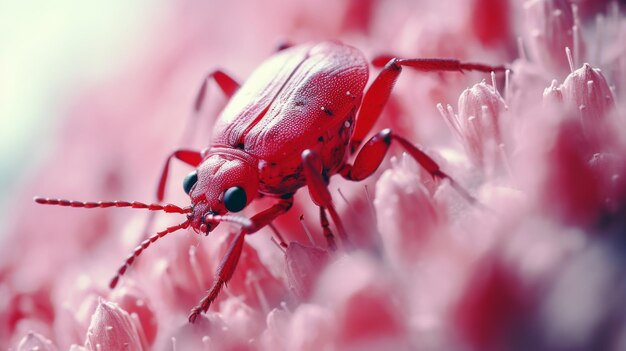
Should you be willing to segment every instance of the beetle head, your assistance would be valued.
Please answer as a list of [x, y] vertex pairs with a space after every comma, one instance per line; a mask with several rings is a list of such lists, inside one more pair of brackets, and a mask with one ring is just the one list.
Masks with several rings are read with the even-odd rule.
[[217, 226], [218, 222], [207, 222], [205, 219], [207, 215], [220, 215], [230, 212], [239, 212], [255, 198], [257, 193], [259, 180], [258, 169], [250, 162], [239, 157], [227, 154], [213, 154], [204, 160], [197, 170], [189, 174], [183, 183], [184, 190], [190, 195], [193, 209], [189, 216], [193, 228], [198, 232], [207, 233], [211, 231]]

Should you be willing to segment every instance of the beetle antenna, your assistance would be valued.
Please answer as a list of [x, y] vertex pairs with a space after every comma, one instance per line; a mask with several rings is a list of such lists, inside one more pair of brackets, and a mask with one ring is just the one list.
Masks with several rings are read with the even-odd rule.
[[121, 207], [128, 207], [138, 209], [147, 209], [151, 211], [163, 211], [167, 213], [179, 213], [183, 214], [192, 212], [192, 207], [188, 207], [182, 208], [172, 204], [167, 204], [163, 205], [159, 204], [147, 204], [135, 201], [131, 202], [120, 201], [98, 202], [85, 202], [69, 200], [50, 198], [34, 197], [34, 201], [39, 204], [50, 205], [54, 205], [78, 208], [98, 208]]
[[190, 224], [190, 220], [188, 219], [182, 223], [168, 228], [162, 231], [158, 232], [142, 242], [142, 243], [135, 248], [125, 261], [123, 265], [119, 268], [114, 278], [111, 280], [109, 285], [111, 289], [115, 288], [118, 282], [120, 277], [124, 275], [127, 270], [132, 264], [139, 255], [153, 243], [159, 239], [169, 234], [181, 229], [186, 229]]

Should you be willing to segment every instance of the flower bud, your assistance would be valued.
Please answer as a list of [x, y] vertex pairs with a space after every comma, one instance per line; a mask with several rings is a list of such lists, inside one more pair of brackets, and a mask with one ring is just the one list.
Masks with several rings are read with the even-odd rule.
[[561, 85], [557, 87], [557, 82], [553, 81], [550, 87], [544, 91], [544, 103], [550, 103], [555, 104], [564, 103], [565, 107], [575, 111], [579, 111], [583, 129], [585, 135], [594, 146], [598, 146], [599, 143], [606, 143], [607, 139], [610, 135], [606, 121], [607, 117], [613, 110], [616, 107], [612, 92], [600, 70], [592, 68], [589, 64], [585, 63], [582, 67], [576, 70], [569, 75]]
[[466, 90], [459, 96], [458, 105], [458, 115], [454, 114], [450, 105], [445, 112], [440, 104], [438, 108], [449, 126], [461, 140], [472, 161], [483, 168], [493, 168], [498, 155], [498, 148], [502, 141], [499, 118], [501, 113], [506, 109], [505, 102], [495, 88], [482, 82]]
[[592, 68], [589, 64], [585, 63], [582, 67], [571, 73], [565, 80], [563, 84], [560, 88], [563, 94], [564, 102], [579, 109], [582, 114], [583, 127], [586, 129], [592, 128], [595, 123], [605, 118], [606, 116], [615, 106], [613, 95], [606, 80], [599, 69]]
[[539, 65], [550, 71], [565, 75], [569, 70], [569, 65], [565, 50], [566, 46], [574, 52], [574, 60], [581, 58], [583, 48], [579, 34], [572, 6], [568, 0], [529, 0], [524, 5], [526, 16], [525, 27], [528, 46], [530, 52]]
[[143, 350], [141, 339], [135, 326], [129, 314], [123, 310], [116, 304], [101, 300], [92, 318], [87, 334], [86, 348], [93, 351], [108, 350]]
[[128, 284], [117, 289], [111, 294], [110, 298], [114, 301], [119, 304], [120, 307], [132, 315], [133, 313], [137, 315], [138, 321], [149, 345], [153, 343], [156, 337], [158, 327], [155, 312], [147, 300], [146, 296], [138, 289]]

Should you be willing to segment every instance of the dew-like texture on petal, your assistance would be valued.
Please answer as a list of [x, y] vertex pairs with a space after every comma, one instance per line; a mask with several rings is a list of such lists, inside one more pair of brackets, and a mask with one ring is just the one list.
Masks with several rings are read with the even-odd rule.
[[138, 330], [130, 315], [116, 304], [102, 300], [99, 304], [93, 316], [87, 332], [87, 338], [84, 346], [90, 351], [109, 350], [121, 350], [125, 349], [132, 350], [145, 350]]
[[138, 326], [138, 332], [141, 331], [145, 336], [147, 342], [150, 346], [154, 343], [158, 329], [158, 324], [155, 311], [143, 293], [136, 287], [124, 286], [114, 291], [109, 298], [120, 306], [119, 307], [129, 313], [133, 318], [133, 314], [136, 315]]
[[89, 295], [81, 301], [75, 299], [75, 305], [67, 301], [61, 304], [57, 312], [57, 319], [55, 323], [55, 330], [60, 347], [67, 346], [73, 344], [80, 344], [84, 343], [85, 338], [92, 316], [98, 305], [98, 297], [94, 295]]
[[610, 141], [612, 131], [608, 129], [607, 123], [607, 119], [612, 118], [611, 114], [616, 107], [612, 92], [604, 76], [600, 70], [592, 68], [589, 64], [584, 64], [583, 66], [570, 74], [565, 80], [561, 88], [564, 102], [567, 108], [580, 111], [580, 116], [584, 131], [588, 138], [595, 144], [594, 147], [601, 147]]

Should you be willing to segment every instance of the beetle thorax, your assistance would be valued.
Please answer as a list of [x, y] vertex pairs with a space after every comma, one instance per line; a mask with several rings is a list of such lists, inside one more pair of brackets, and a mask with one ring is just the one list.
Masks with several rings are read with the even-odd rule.
[[[191, 216], [192, 221], [191, 225], [197, 231], [206, 231], [201, 229], [202, 224], [205, 224], [203, 218], [210, 213], [220, 215], [229, 212], [228, 206], [225, 202], [225, 196], [229, 190], [240, 188], [239, 199], [243, 198], [242, 208], [251, 202], [257, 195], [259, 180], [258, 167], [254, 160], [247, 155], [240, 155], [239, 150], [225, 149], [210, 150], [206, 155], [203, 161], [197, 169], [197, 181], [190, 193], [193, 209]], [[208, 225], [208, 231], [214, 229], [216, 225]]]

